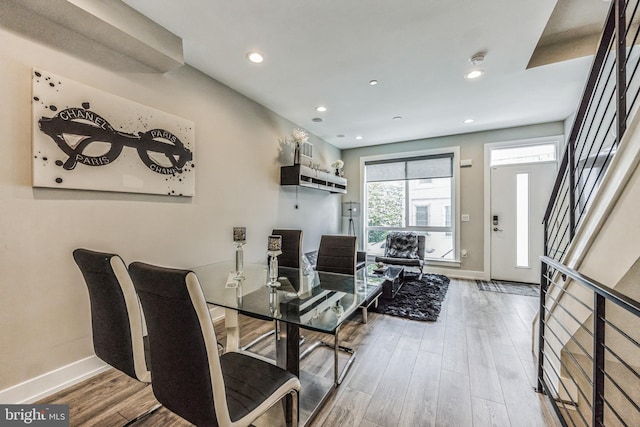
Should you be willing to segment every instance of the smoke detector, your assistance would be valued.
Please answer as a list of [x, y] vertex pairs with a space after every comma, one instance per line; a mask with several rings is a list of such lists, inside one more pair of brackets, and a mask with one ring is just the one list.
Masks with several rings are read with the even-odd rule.
[[475, 66], [481, 65], [483, 63], [485, 56], [485, 54], [480, 52], [475, 54], [470, 58], [470, 62]]
[[473, 55], [470, 59], [470, 61], [474, 67], [474, 68], [464, 75], [465, 79], [476, 79], [484, 74], [484, 70], [479, 67], [483, 62], [485, 57], [485, 53], [480, 52]]

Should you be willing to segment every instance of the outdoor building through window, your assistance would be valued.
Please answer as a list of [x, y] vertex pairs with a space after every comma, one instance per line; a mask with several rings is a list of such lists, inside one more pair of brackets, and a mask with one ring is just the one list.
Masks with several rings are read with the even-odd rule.
[[455, 231], [454, 227], [455, 221], [453, 159], [453, 153], [445, 153], [437, 155], [385, 160], [365, 161], [366, 226], [367, 252], [377, 255], [383, 255], [386, 236], [388, 232], [394, 230], [413, 231], [426, 236], [426, 257], [431, 259], [450, 260], [455, 259]]

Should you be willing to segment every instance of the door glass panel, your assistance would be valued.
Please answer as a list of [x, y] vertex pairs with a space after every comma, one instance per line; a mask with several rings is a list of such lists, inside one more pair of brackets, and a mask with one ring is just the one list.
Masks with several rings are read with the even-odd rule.
[[517, 173], [516, 176], [516, 265], [519, 267], [529, 267], [529, 173]]
[[491, 150], [491, 166], [527, 163], [547, 162], [556, 160], [556, 143], [548, 143], [546, 144], [542, 144], [501, 148], [495, 148]]

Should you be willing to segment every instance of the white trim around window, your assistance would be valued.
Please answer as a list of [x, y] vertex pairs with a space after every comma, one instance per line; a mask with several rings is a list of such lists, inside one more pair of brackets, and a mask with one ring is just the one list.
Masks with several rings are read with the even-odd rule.
[[366, 188], [365, 165], [366, 162], [409, 159], [422, 156], [435, 156], [445, 154], [452, 154], [453, 180], [453, 192], [451, 210], [453, 214], [452, 222], [454, 226], [453, 236], [454, 240], [454, 256], [452, 260], [442, 260], [426, 259], [426, 264], [435, 266], [456, 267], [460, 267], [460, 165], [460, 147], [457, 146], [434, 149], [422, 150], [406, 152], [364, 156], [360, 158], [360, 202], [363, 207], [361, 211], [362, 217], [359, 233], [362, 236], [363, 248], [367, 248], [367, 243], [366, 224], [368, 224], [366, 203]]

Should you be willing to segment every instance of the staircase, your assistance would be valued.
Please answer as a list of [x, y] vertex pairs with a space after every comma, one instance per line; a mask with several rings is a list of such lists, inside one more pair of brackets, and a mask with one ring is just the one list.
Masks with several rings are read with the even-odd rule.
[[545, 217], [545, 256], [542, 260], [542, 292], [539, 315], [534, 324], [534, 346], [538, 354], [538, 391], [547, 394], [565, 425], [585, 426], [614, 425], [640, 425], [640, 302], [640, 196], [640, 118], [637, 111], [640, 88], [640, 46], [640, 30], [636, 22], [640, 0], [613, 0], [569, 138]]

